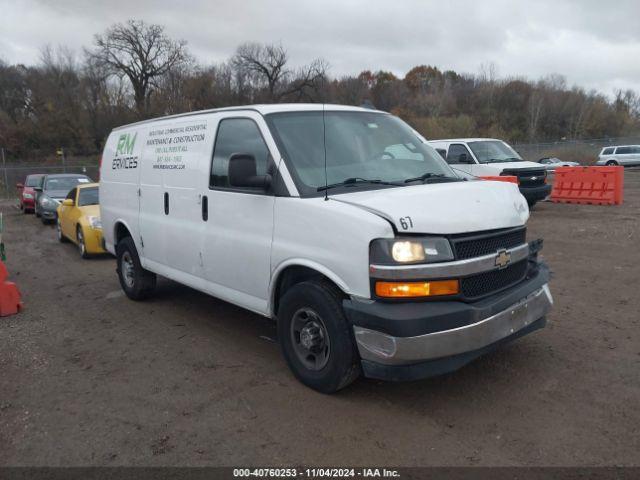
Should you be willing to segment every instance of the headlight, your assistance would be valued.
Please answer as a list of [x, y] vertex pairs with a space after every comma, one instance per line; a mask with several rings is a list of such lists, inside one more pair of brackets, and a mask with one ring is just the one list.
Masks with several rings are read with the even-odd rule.
[[23, 196], [24, 199], [33, 199], [33, 195], [30, 193], [24, 193]]
[[40, 202], [41, 206], [46, 207], [52, 207], [56, 206], [58, 202], [48, 197], [43, 195], [40, 199]]
[[95, 216], [89, 216], [88, 219], [90, 226], [95, 229], [101, 229], [102, 227], [100, 218]]
[[411, 238], [379, 239], [372, 241], [370, 249], [370, 257], [371, 263], [380, 265], [389, 264], [400, 264], [423, 263], [439, 262], [453, 260], [453, 253], [449, 242], [447, 239], [439, 237], [423, 237], [421, 238]]

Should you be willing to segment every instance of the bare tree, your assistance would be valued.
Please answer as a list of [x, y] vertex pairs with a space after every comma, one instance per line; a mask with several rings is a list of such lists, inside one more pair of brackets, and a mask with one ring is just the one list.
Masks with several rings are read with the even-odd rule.
[[239, 46], [230, 64], [235, 68], [240, 78], [249, 79], [254, 89], [266, 89], [267, 101], [272, 102], [277, 102], [288, 96], [292, 96], [298, 101], [304, 98], [312, 98], [310, 89], [317, 91], [324, 79], [329, 65], [323, 59], [317, 59], [295, 71], [287, 68], [288, 56], [286, 50], [280, 45], [248, 43]]
[[97, 62], [108, 67], [113, 74], [127, 77], [130, 81], [133, 89], [136, 107], [140, 115], [144, 115], [148, 111], [150, 97], [158, 78], [168, 73], [171, 69], [176, 68], [190, 62], [191, 58], [186, 49], [186, 44], [184, 40], [175, 41], [169, 38], [164, 32], [164, 27], [135, 20], [130, 20], [123, 24], [116, 24], [109, 28], [104, 34], [95, 36], [95, 50], [89, 53]]
[[285, 67], [287, 63], [288, 59], [287, 53], [281, 45], [263, 45], [255, 43], [246, 43], [239, 46], [234, 57], [232, 59], [232, 65], [241, 72], [245, 72], [251, 76], [257, 84], [265, 84], [267, 89], [270, 101], [277, 101], [281, 95], [276, 91], [290, 73]]

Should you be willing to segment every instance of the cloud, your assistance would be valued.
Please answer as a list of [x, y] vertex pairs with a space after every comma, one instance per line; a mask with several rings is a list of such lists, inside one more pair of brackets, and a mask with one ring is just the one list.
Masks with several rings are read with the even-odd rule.
[[640, 65], [636, 60], [640, 53], [640, 32], [630, 20], [640, 17], [640, 3], [636, 0], [618, 0], [613, 8], [610, 3], [593, 0], [541, 0], [534, 2], [495, 0], [449, 2], [417, 0], [325, 0], [318, 2], [295, 0], [216, 0], [191, 0], [187, 2], [139, 0], [86, 1], [82, 0], [0, 0], [4, 19], [0, 37], [0, 57], [11, 63], [37, 63], [41, 46], [65, 44], [78, 52], [93, 42], [93, 35], [106, 29], [110, 24], [133, 17], [165, 25], [170, 36], [187, 40], [191, 51], [201, 63], [212, 63], [226, 60], [240, 43], [247, 41], [282, 43], [288, 50], [293, 63], [302, 64], [320, 56], [328, 61], [333, 75], [355, 74], [364, 69], [384, 69], [402, 75], [414, 65], [427, 64], [463, 72], [477, 72], [481, 64], [494, 63], [501, 76], [516, 76], [534, 79], [554, 73], [565, 75], [569, 83], [611, 95], [616, 88], [640, 89]]

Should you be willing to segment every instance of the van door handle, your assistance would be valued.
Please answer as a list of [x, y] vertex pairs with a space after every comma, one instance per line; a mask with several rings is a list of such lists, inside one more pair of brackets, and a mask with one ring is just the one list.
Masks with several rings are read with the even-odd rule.
[[169, 213], [169, 196], [168, 192], [165, 192], [164, 195], [164, 211], [165, 215], [168, 215]]
[[207, 221], [208, 219], [208, 198], [205, 194], [202, 198], [201, 207], [202, 205], [202, 217], [203, 221]]

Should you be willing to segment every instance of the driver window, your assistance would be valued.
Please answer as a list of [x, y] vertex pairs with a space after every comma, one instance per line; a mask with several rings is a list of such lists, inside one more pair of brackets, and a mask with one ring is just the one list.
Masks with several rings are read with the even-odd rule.
[[213, 156], [210, 180], [210, 187], [232, 188], [228, 182], [229, 157], [237, 153], [247, 153], [252, 155], [256, 158], [257, 175], [265, 175], [267, 171], [269, 158], [269, 151], [257, 125], [252, 119], [244, 118], [230, 118], [221, 121], [218, 129]]
[[[446, 159], [447, 163], [451, 164], [472, 163], [472, 157], [469, 151], [464, 145], [460, 144], [453, 144], [449, 146], [448, 153]], [[461, 159], [461, 155], [466, 155], [467, 162], [460, 161]]]

